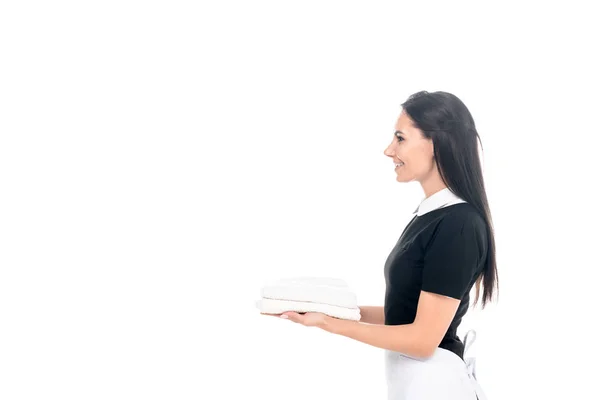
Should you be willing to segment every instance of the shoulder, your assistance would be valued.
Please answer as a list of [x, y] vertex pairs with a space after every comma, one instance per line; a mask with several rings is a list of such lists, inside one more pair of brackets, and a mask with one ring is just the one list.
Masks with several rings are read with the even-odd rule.
[[475, 207], [468, 203], [460, 203], [447, 207], [447, 211], [441, 218], [441, 222], [445, 222], [445, 225], [466, 228], [477, 228], [481, 229], [486, 227], [486, 223], [483, 217]]
[[487, 225], [485, 220], [475, 207], [468, 203], [461, 203], [446, 207], [432, 227], [431, 233], [433, 237], [438, 237], [457, 236], [455, 235], [474, 237], [482, 239], [487, 236]]

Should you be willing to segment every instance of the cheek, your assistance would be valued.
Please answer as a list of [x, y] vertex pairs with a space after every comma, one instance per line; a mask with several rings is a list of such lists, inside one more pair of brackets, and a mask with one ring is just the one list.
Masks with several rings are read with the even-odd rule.
[[434, 154], [432, 144], [428, 143], [420, 147], [418, 152], [414, 155], [418, 156], [418, 159], [420, 167], [423, 171], [429, 171], [434, 165], [433, 156]]
[[409, 160], [408, 164], [410, 171], [414, 174], [418, 176], [422, 176], [428, 174], [432, 169], [434, 165], [432, 157], [426, 152], [417, 152], [413, 153]]

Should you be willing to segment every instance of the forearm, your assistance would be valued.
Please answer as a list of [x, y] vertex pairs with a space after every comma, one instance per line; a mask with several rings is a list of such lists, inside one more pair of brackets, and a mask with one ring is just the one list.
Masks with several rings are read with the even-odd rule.
[[330, 318], [322, 329], [332, 333], [338, 334], [364, 343], [379, 348], [399, 352], [403, 354], [417, 358], [427, 358], [432, 354], [436, 346], [428, 342], [425, 335], [421, 334], [417, 326], [413, 324], [399, 325], [389, 325], [371, 324], [333, 318]]
[[384, 308], [381, 306], [359, 306], [361, 317], [360, 322], [372, 324], [378, 324], [382, 325], [385, 324]]

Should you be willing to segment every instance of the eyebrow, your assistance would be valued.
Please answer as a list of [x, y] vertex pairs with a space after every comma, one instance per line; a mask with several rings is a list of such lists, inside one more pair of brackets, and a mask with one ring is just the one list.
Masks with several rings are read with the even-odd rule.
[[397, 129], [394, 133], [394, 134], [398, 134], [399, 133], [404, 135], [404, 133], [398, 130]]

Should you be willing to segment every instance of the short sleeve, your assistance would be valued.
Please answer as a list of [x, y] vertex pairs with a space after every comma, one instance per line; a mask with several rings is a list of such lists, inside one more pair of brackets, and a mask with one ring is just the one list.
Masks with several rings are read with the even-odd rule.
[[444, 216], [437, 226], [425, 251], [423, 273], [422, 290], [454, 298], [461, 299], [468, 292], [477, 272], [483, 256], [486, 233], [485, 222], [477, 215], [473, 213], [454, 213]]

